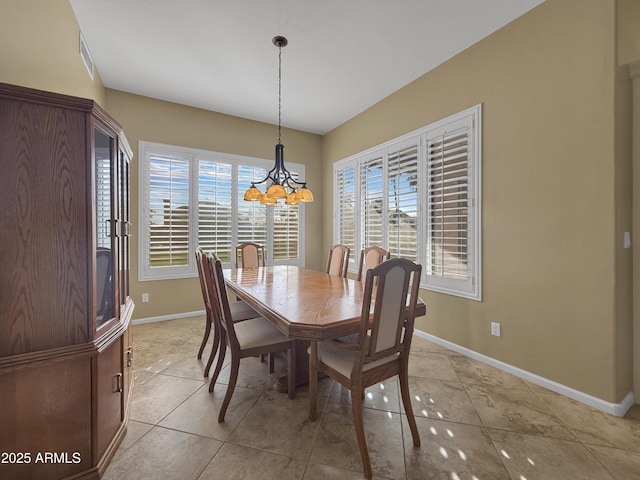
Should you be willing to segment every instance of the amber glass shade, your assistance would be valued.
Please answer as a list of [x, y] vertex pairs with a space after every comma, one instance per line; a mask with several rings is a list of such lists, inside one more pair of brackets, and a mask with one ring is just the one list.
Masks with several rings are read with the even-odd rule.
[[259, 189], [258, 189], [253, 185], [248, 189], [247, 189], [244, 195], [244, 200], [247, 201], [259, 201], [262, 194]]
[[296, 197], [297, 194], [293, 192], [287, 195], [285, 202], [286, 205], [298, 205], [300, 202]]
[[296, 194], [296, 199], [300, 202], [313, 202], [313, 196], [312, 191], [305, 187], [302, 187]]
[[271, 205], [276, 205], [276, 199], [266, 194], [264, 194], [260, 200], [260, 203], [264, 205], [273, 206]]
[[283, 186], [278, 184], [273, 184], [268, 188], [267, 193], [267, 195], [276, 199], [282, 199], [286, 198], [287, 194]]

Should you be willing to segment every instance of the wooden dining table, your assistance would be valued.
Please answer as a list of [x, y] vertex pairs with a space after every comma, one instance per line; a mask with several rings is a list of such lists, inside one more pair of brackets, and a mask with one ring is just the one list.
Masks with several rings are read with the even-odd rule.
[[[279, 265], [252, 269], [233, 268], [223, 270], [227, 289], [274, 324], [282, 333], [295, 340], [296, 362], [296, 386], [302, 385], [308, 382], [308, 358], [307, 349], [310, 341], [322, 341], [358, 332], [363, 300], [364, 282], [295, 266]], [[287, 392], [287, 377], [282, 377], [276, 385], [276, 391]], [[416, 308], [416, 316], [424, 315], [426, 311], [424, 303], [420, 299]]]

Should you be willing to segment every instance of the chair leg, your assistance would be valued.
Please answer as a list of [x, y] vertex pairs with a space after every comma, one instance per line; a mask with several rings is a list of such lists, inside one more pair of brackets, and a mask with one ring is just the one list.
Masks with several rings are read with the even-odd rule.
[[275, 355], [273, 352], [268, 354], [269, 368], [269, 372], [270, 374], [274, 373]]
[[210, 371], [215, 355], [219, 353], [220, 345], [220, 336], [219, 329], [215, 327], [214, 331], [214, 335], [212, 348], [204, 372], [204, 376], [208, 378]]
[[212, 321], [209, 312], [207, 312], [206, 317], [206, 321], [205, 330], [202, 342], [198, 352], [197, 359], [201, 359], [202, 355], [210, 334]]
[[224, 421], [225, 414], [229, 404], [234, 391], [238, 376], [240, 358], [236, 355], [237, 356], [232, 355], [231, 368], [229, 382], [225, 396], [219, 412], [218, 421], [220, 423]]
[[372, 478], [372, 470], [365, 437], [363, 422], [363, 406], [361, 392], [362, 388], [359, 388], [351, 390], [352, 407], [353, 411], [354, 426], [356, 431], [356, 435], [361, 456], [365, 476], [368, 480]]
[[226, 337], [222, 333], [220, 340], [220, 346], [218, 354], [218, 358], [215, 369], [210, 382], [209, 388], [209, 392], [213, 392], [214, 388], [216, 382], [223, 365], [226, 352]]
[[[295, 352], [294, 343], [292, 340], [287, 351], [287, 365], [288, 395], [290, 399], [294, 399], [296, 394], [296, 367]], [[272, 363], [274, 354], [270, 354], [271, 361]]]
[[316, 420], [317, 416], [317, 345], [316, 341], [310, 341], [309, 360], [309, 383], [308, 381], [309, 389], [309, 420], [312, 422]]
[[408, 382], [408, 366], [407, 362], [402, 362], [401, 371], [399, 376], [401, 392], [401, 395], [405, 411], [407, 420], [409, 424], [413, 439], [414, 447], [420, 447], [421, 442], [411, 403]]

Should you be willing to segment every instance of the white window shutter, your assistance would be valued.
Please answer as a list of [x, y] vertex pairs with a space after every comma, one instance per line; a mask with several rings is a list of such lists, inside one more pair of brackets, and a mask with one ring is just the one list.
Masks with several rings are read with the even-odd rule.
[[260, 244], [266, 247], [267, 243], [267, 208], [258, 202], [247, 202], [243, 199], [245, 191], [250, 187], [252, 182], [256, 182], [261, 180], [265, 177], [267, 173], [265, 169], [247, 165], [238, 165], [238, 199], [237, 237], [235, 243], [238, 244], [246, 242], [252, 242]]
[[108, 152], [104, 152], [103, 156], [96, 154], [96, 214], [96, 231], [97, 247], [106, 248], [111, 248], [112, 227], [111, 218], [111, 201], [112, 197], [111, 192], [111, 159]]
[[271, 249], [274, 262], [288, 263], [288, 261], [298, 259], [300, 254], [299, 250], [300, 246], [299, 243], [300, 215], [300, 206], [287, 206], [283, 204], [278, 204], [273, 207], [273, 240]]
[[[197, 276], [194, 253], [197, 247], [216, 253], [226, 266], [233, 265], [236, 245], [243, 242], [255, 242], [266, 246], [267, 264], [283, 264], [304, 265], [304, 206], [287, 206], [283, 204], [267, 207], [257, 202], [244, 202], [244, 193], [251, 183], [263, 180], [273, 161], [242, 156], [140, 141], [141, 156], [139, 182], [141, 197], [139, 204], [140, 231], [139, 242], [139, 281]], [[304, 165], [289, 163], [288, 168], [294, 178], [304, 178]]]
[[426, 257], [423, 271], [427, 288], [437, 291], [479, 300], [481, 296], [479, 277], [480, 271], [480, 147], [480, 134], [479, 125], [480, 105], [439, 123], [440, 124], [426, 132], [426, 187], [427, 191], [426, 212]]
[[207, 251], [213, 251], [224, 262], [231, 262], [235, 250], [232, 244], [232, 229], [234, 221], [234, 214], [232, 208], [232, 165], [211, 160], [199, 160], [198, 165], [199, 170], [197, 186], [198, 190], [198, 232], [197, 245]]
[[365, 248], [369, 246], [384, 246], [384, 228], [386, 224], [386, 214], [385, 181], [386, 175], [383, 151], [377, 151], [368, 156], [368, 158], [361, 160], [360, 165], [359, 187], [360, 191], [360, 226], [359, 230], [361, 238], [360, 248]]
[[148, 238], [148, 267], [152, 269], [157, 267], [178, 266], [187, 266], [189, 262], [188, 254], [189, 250], [189, 208], [190, 187], [189, 182], [190, 162], [189, 158], [182, 158], [158, 154], [151, 154], [148, 159], [148, 191], [149, 209], [146, 213], [149, 225]]
[[350, 248], [352, 252], [349, 261], [353, 260], [356, 247], [356, 213], [357, 209], [356, 198], [356, 168], [354, 164], [350, 164], [335, 170], [334, 180], [335, 179], [336, 202], [339, 206], [336, 217], [337, 233], [334, 243], [338, 244], [342, 244]]
[[358, 249], [370, 246], [380, 246], [390, 251], [392, 256], [406, 258], [423, 265], [422, 288], [481, 301], [481, 104], [470, 108], [386, 143], [334, 163], [334, 241]]
[[390, 252], [392, 257], [405, 258], [414, 261], [418, 261], [418, 226], [417, 222], [419, 193], [418, 184], [419, 138], [415, 137], [396, 145], [388, 147], [388, 186], [387, 243], [384, 247]]

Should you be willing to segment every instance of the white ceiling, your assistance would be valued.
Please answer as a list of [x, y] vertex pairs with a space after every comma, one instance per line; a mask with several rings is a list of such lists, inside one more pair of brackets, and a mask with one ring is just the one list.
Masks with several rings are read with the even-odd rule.
[[282, 49], [282, 125], [309, 132], [324, 134], [544, 1], [542, 0], [169, 0], [70, 0], [105, 87], [274, 124], [278, 123], [278, 50], [271, 41], [276, 34], [288, 37], [289, 45]]

